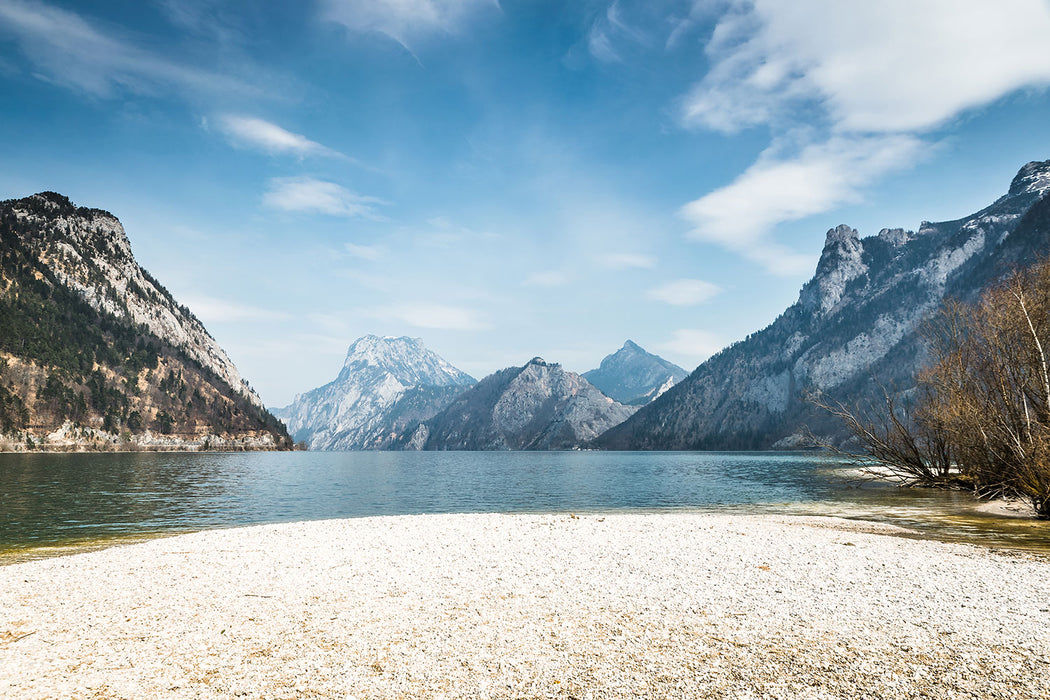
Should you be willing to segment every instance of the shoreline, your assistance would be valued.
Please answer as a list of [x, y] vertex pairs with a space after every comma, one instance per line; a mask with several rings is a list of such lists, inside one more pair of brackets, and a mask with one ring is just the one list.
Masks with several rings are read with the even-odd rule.
[[0, 454], [27, 454], [158, 452], [234, 452], [289, 451], [295, 449], [294, 444], [267, 430], [250, 430], [220, 434], [208, 431], [157, 433], [148, 430], [138, 433], [111, 433], [96, 427], [78, 425], [66, 419], [60, 426], [37, 426], [6, 434], [0, 434]]
[[1038, 697], [1050, 694], [1050, 557], [893, 536], [900, 527], [838, 518], [669, 513], [665, 514], [423, 515], [315, 521], [196, 532], [68, 556], [0, 566], [0, 696], [21, 697], [402, 697], [657, 697], [799, 698]]
[[[1001, 530], [988, 534], [952, 532], [926, 522], [909, 521], [905, 524], [896, 524], [891, 517], [880, 521], [877, 513], [865, 512], [849, 515], [834, 511], [825, 513], [803, 510], [759, 510], [749, 513], [691, 507], [622, 509], [614, 510], [590, 509], [460, 513], [428, 513], [349, 516], [333, 520], [357, 520], [381, 517], [388, 518], [433, 515], [467, 516], [474, 515], [547, 515], [553, 517], [625, 515], [721, 515], [735, 517], [810, 518], [851, 523], [861, 532], [867, 525], [888, 529], [881, 534], [905, 539], [957, 544], [1050, 557], [1050, 524], [1035, 517], [1022, 502], [994, 499], [989, 501], [975, 501], [970, 511], [978, 519], [1001, 518], [1000, 526], [1046, 529], [1046, 540], [1036, 541]], [[134, 532], [112, 533], [37, 544], [28, 543], [0, 548], [0, 567], [31, 561], [74, 555], [158, 539], [209, 532], [326, 521], [333, 518], [321, 518], [316, 520], [303, 520], [215, 525], [210, 527], [195, 526]]]

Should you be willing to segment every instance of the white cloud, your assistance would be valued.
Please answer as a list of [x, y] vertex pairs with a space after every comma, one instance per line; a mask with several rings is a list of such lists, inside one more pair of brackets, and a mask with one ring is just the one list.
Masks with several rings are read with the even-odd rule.
[[382, 34], [398, 42], [409, 51], [413, 53], [412, 44], [419, 38], [435, 34], [457, 34], [479, 9], [499, 7], [497, 0], [321, 0], [322, 18], [342, 25], [351, 31]]
[[799, 219], [829, 210], [845, 203], [860, 201], [862, 188], [889, 172], [908, 166], [923, 156], [925, 144], [915, 137], [895, 135], [858, 138], [833, 137], [827, 142], [806, 146], [796, 157], [778, 158], [772, 148], [732, 183], [683, 206], [681, 216], [693, 226], [689, 236], [697, 240], [711, 242], [742, 254], [774, 273], [791, 275], [809, 271], [814, 261], [784, 248], [773, 241], [769, 233], [777, 223]]
[[718, 286], [706, 281], [695, 279], [681, 279], [672, 281], [646, 291], [646, 298], [678, 306], [693, 306], [709, 300], [721, 291]]
[[604, 29], [599, 28], [596, 24], [591, 30], [588, 37], [588, 49], [592, 56], [600, 61], [610, 63], [617, 62], [621, 62], [622, 60], [613, 47], [611, 42]]
[[655, 267], [656, 263], [655, 258], [646, 255], [629, 253], [609, 253], [598, 257], [597, 261], [602, 266], [610, 269], [617, 270], [632, 268], [640, 268], [649, 269]]
[[418, 328], [453, 330], [475, 330], [485, 328], [486, 324], [481, 321], [476, 311], [467, 308], [444, 305], [426, 302], [396, 304], [377, 311], [377, 316], [384, 317], [391, 317]]
[[319, 327], [322, 334], [326, 334], [329, 336], [335, 336], [342, 337], [348, 334], [350, 330], [350, 325], [343, 314], [333, 313], [312, 312], [307, 314], [307, 318], [315, 325]]
[[448, 229], [456, 227], [452, 220], [445, 216], [435, 216], [428, 219], [427, 223], [435, 228], [444, 229]]
[[1050, 6], [1043, 0], [886, 0], [876, 3], [854, 3], [831, 0], [755, 1], [735, 0], [717, 26], [706, 50], [715, 64], [683, 104], [684, 120], [727, 132], [758, 124], [775, 124], [803, 104], [817, 105], [828, 114], [835, 129], [866, 132], [922, 131], [937, 126], [965, 110], [984, 105], [1021, 88], [1050, 85], [1050, 51], [1046, 49], [1050, 28]]
[[680, 329], [674, 331], [672, 339], [657, 346], [658, 349], [672, 353], [700, 362], [721, 350], [726, 344], [722, 337], [708, 331], [696, 329]]
[[618, 1], [614, 1], [607, 9], [605, 13], [593, 23], [588, 34], [588, 49], [592, 56], [600, 61], [608, 63], [621, 63], [623, 59], [614, 44], [618, 41], [626, 41], [637, 44], [643, 44], [647, 43], [645, 36], [635, 29], [623, 18], [620, 6]]
[[668, 17], [671, 29], [665, 43], [665, 48], [671, 50], [682, 44], [684, 39], [692, 35], [702, 21], [706, 18], [714, 15], [721, 9], [716, 2], [703, 2], [696, 0], [685, 16]]
[[274, 124], [258, 118], [230, 114], [218, 116], [217, 120], [219, 128], [230, 140], [233, 145], [258, 149], [271, 154], [290, 154], [302, 157], [316, 155], [345, 158], [342, 154], [296, 133], [290, 132]]
[[227, 322], [287, 320], [292, 317], [287, 313], [268, 308], [249, 305], [234, 301], [204, 296], [182, 297], [181, 301], [199, 318], [205, 322]]
[[[694, 227], [691, 236], [739, 252], [775, 273], [793, 274], [808, 269], [809, 261], [770, 239], [775, 225], [817, 214], [861, 199], [864, 188], [889, 173], [909, 166], [935, 148], [921, 136], [966, 112], [1024, 88], [1043, 88], [1050, 84], [1050, 5], [1043, 0], [888, 0], [876, 3], [854, 3], [837, 0], [729, 0], [706, 47], [712, 68], [682, 101], [682, 123], [729, 133], [764, 125], [774, 134], [771, 147], [735, 181], [684, 206], [681, 213]], [[792, 155], [781, 148], [789, 135], [798, 142], [800, 133], [806, 134]], [[671, 38], [678, 42], [679, 31], [692, 31], [693, 15], [676, 27]]]
[[500, 240], [503, 235], [483, 230], [478, 231], [456, 223], [447, 217], [443, 216], [430, 217], [426, 222], [431, 229], [423, 228], [414, 232], [412, 244], [415, 247], [426, 247], [440, 249], [447, 249], [465, 245], [475, 246], [487, 244]]
[[365, 260], [375, 260], [385, 255], [386, 249], [378, 245], [373, 245], [369, 246], [350, 243], [345, 243], [344, 248], [348, 254], [354, 257]]
[[54, 83], [101, 97], [110, 97], [122, 90], [151, 94], [162, 88], [174, 88], [215, 93], [255, 93], [259, 91], [235, 79], [200, 68], [187, 66], [167, 59], [115, 37], [106, 35], [76, 13], [31, 0], [0, 0], [0, 35], [14, 35], [24, 53], [35, 66], [40, 76]]
[[294, 177], [290, 178], [274, 178], [269, 181], [269, 190], [264, 194], [263, 202], [266, 206], [287, 211], [324, 214], [336, 216], [358, 217], [379, 220], [383, 218], [375, 211], [375, 206], [385, 204], [383, 200], [373, 197], [357, 194], [335, 183], [315, 179], [308, 177]]
[[353, 282], [363, 288], [380, 292], [384, 294], [391, 294], [397, 291], [403, 284], [396, 276], [364, 272], [357, 270], [352, 269], [339, 272], [339, 275]]
[[522, 283], [526, 286], [550, 288], [564, 286], [570, 281], [570, 277], [566, 273], [559, 271], [544, 271], [532, 274]]

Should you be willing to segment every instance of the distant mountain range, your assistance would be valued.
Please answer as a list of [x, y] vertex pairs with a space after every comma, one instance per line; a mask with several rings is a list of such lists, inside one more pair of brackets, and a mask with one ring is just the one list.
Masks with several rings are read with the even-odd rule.
[[0, 202], [0, 449], [270, 449], [291, 446], [285, 427], [270, 414], [199, 320], [136, 262], [121, 222], [104, 210], [76, 207], [63, 195], [45, 192], [27, 198]]
[[475, 380], [426, 348], [420, 339], [367, 335], [350, 345], [342, 370], [334, 381], [296, 397], [291, 405], [273, 412], [284, 419], [295, 440], [306, 442], [312, 450], [336, 450], [385, 449], [401, 439], [405, 431], [434, 416], [464, 390], [475, 384]]
[[880, 401], [883, 386], [905, 394], [914, 384], [914, 373], [927, 361], [920, 325], [948, 298], [970, 301], [1013, 268], [1028, 265], [1050, 254], [1050, 161], [1028, 163], [1015, 176], [1007, 193], [985, 209], [961, 219], [937, 223], [923, 222], [917, 232], [889, 228], [863, 240], [847, 225], [830, 230], [814, 276], [801, 290], [798, 300], [769, 326], [732, 345], [703, 363], [686, 379], [593, 442], [591, 446], [607, 449], [750, 449], [798, 446], [805, 426], [833, 440], [846, 440], [842, 425], [804, 399], [808, 392], [823, 392], [828, 398], [854, 404]]
[[552, 450], [576, 448], [627, 418], [636, 409], [621, 404], [602, 393], [579, 375], [565, 370], [558, 364], [548, 363], [537, 357], [521, 367], [512, 367], [492, 374], [458, 397], [439, 413], [408, 435], [403, 446], [407, 449], [440, 450]]
[[[847, 225], [829, 230], [814, 277], [802, 287], [797, 301], [766, 328], [723, 350], [690, 373], [629, 342], [582, 376], [539, 358], [495, 373], [478, 382], [427, 349], [419, 339], [366, 336], [352, 344], [337, 379], [300, 396], [280, 411], [295, 438], [317, 449], [700, 449], [792, 448], [803, 444], [805, 429], [839, 442], [848, 438], [841, 425], [806, 399], [812, 392], [853, 405], [879, 401], [884, 387], [906, 396], [927, 356], [920, 326], [948, 297], [970, 302], [1008, 271], [1050, 255], [1050, 160], [1024, 165], [1002, 198], [971, 216], [949, 222], [922, 222], [917, 232], [889, 228], [865, 239]], [[118, 449], [175, 448], [271, 449], [291, 444], [284, 426], [270, 413], [201, 323], [135, 261], [121, 223], [106, 211], [76, 207], [60, 194], [45, 193], [0, 203], [0, 448]]]
[[[334, 381], [296, 397], [292, 404], [273, 413], [285, 420], [295, 440], [306, 442], [312, 450], [424, 449], [433, 450], [575, 449], [637, 410], [608, 397], [581, 376], [536, 357], [524, 366], [505, 369], [478, 382], [426, 348], [420, 339], [366, 336], [352, 343], [340, 374]], [[621, 350], [605, 358], [600, 368], [590, 372], [615, 392], [620, 392], [639, 402], [657, 395], [685, 375], [684, 371], [628, 341]]]
[[409, 379], [397, 374], [423, 361], [408, 352], [397, 361], [403, 368], [394, 372], [388, 359], [347, 364], [338, 381], [307, 394], [283, 412], [296, 435], [323, 449], [397, 448], [434, 450], [555, 449], [685, 450], [793, 448], [805, 445], [807, 431], [839, 443], [849, 439], [843, 425], [806, 398], [812, 394], [854, 405], [880, 403], [884, 388], [906, 397], [927, 357], [920, 327], [949, 298], [970, 301], [1013, 269], [1050, 255], [1050, 161], [1030, 162], [1018, 172], [1005, 195], [977, 213], [958, 220], [937, 223], [923, 222], [917, 231], [886, 229], [866, 239], [844, 224], [828, 231], [814, 277], [802, 287], [797, 301], [767, 327], [719, 352], [685, 377], [685, 371], [629, 342], [582, 377], [538, 358], [524, 365], [499, 371], [474, 385], [461, 372], [444, 369], [438, 381], [422, 370]]
[[618, 351], [604, 358], [598, 368], [584, 373], [584, 378], [608, 396], [626, 405], [644, 405], [661, 395], [688, 375], [684, 369], [656, 355], [649, 353], [632, 341], [628, 339]]

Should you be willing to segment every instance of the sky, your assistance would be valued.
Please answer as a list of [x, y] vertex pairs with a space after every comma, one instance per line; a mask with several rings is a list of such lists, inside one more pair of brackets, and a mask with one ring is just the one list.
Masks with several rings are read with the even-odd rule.
[[969, 215], [999, 197], [1023, 163], [1050, 158], [1050, 1], [1038, 0], [883, 0], [877, 3], [834, 0], [575, 0], [307, 0], [261, 3], [254, 0], [0, 0], [0, 200], [57, 190], [78, 204], [108, 210], [122, 220], [138, 261], [199, 317], [266, 402], [275, 408], [337, 376], [349, 344], [364, 334], [413, 336], [475, 378], [538, 356], [583, 373], [629, 339], [687, 369], [776, 319], [813, 273], [827, 230], [845, 222], [864, 235]]

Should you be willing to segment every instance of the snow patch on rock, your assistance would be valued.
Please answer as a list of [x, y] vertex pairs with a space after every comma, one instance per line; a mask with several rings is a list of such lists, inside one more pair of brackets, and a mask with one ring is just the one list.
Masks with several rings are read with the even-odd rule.
[[[367, 336], [357, 339], [349, 348], [342, 368], [335, 381], [296, 397], [292, 404], [273, 413], [284, 420], [294, 438], [308, 442], [311, 449], [327, 450], [350, 449], [373, 449], [387, 446], [412, 419], [407, 414], [422, 420], [433, 415], [458, 393], [475, 383], [473, 379], [431, 351], [417, 338]], [[402, 406], [403, 400], [408, 400], [412, 391], [423, 387], [433, 390], [430, 394], [408, 407]]]
[[1033, 161], [1023, 166], [1013, 180], [1008, 195], [1033, 194], [1041, 197], [1050, 191], [1050, 160], [1046, 161]]
[[950, 274], [961, 266], [974, 255], [983, 249], [985, 245], [985, 232], [978, 227], [973, 235], [961, 247], [942, 251], [939, 255], [922, 268], [920, 273], [925, 281], [932, 286], [940, 288], [944, 287]]

